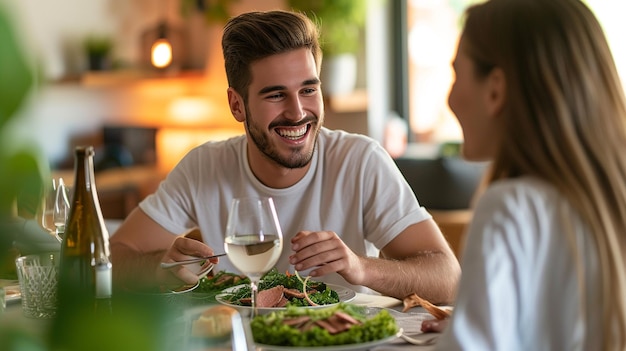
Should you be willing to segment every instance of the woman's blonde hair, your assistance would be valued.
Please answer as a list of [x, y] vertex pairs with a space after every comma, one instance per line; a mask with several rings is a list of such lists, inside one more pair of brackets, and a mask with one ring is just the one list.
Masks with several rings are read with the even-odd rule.
[[[626, 252], [626, 155], [626, 106], [623, 88], [602, 28], [590, 10], [580, 0], [493, 0], [467, 9], [462, 39], [464, 52], [474, 61], [476, 75], [486, 77], [495, 66], [503, 71], [506, 79], [506, 101], [500, 120], [503, 137], [493, 161], [489, 181], [528, 175], [543, 179], [554, 186], [572, 205], [587, 223], [596, 245], [601, 266], [601, 292], [604, 329], [604, 349], [626, 349], [626, 262], [624, 256]], [[569, 236], [568, 241], [577, 242]]]

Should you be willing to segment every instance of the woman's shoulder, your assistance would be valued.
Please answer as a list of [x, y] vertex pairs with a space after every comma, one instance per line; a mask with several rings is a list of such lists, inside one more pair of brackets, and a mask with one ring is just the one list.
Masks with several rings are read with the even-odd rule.
[[493, 183], [487, 188], [478, 201], [475, 210], [477, 215], [484, 214], [490, 216], [497, 212], [504, 217], [520, 217], [529, 216], [534, 218], [539, 214], [546, 214], [552, 212], [564, 199], [554, 186], [540, 179], [532, 177], [521, 177], [512, 179], [500, 180]]
[[553, 198], [559, 197], [558, 193], [555, 187], [548, 183], [538, 178], [532, 177], [521, 177], [509, 179], [499, 180], [493, 183], [487, 188], [482, 197], [483, 199], [492, 200], [500, 199], [504, 200], [508, 199], [521, 201], [522, 200], [526, 200], [530, 201], [534, 200], [541, 201], [546, 201]]
[[[512, 179], [502, 180], [495, 182], [489, 186], [476, 204], [470, 228], [470, 235], [476, 238], [482, 237], [484, 242], [480, 244], [481, 252], [486, 252], [499, 245], [511, 246], [517, 254], [534, 257], [539, 246], [552, 247], [555, 236], [545, 234], [562, 231], [564, 224], [564, 220], [578, 221], [567, 201], [558, 191], [555, 187], [546, 182], [535, 178], [523, 177]], [[566, 213], [570, 217], [562, 217]]]

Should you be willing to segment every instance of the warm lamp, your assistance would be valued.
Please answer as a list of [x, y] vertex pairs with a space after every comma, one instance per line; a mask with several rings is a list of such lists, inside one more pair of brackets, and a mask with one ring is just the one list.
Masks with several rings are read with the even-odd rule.
[[142, 59], [149, 68], [160, 70], [159, 71], [180, 69], [181, 64], [184, 59], [184, 51], [182, 34], [176, 29], [170, 26], [165, 21], [161, 21], [157, 26], [150, 28], [143, 33], [141, 38], [142, 46]]
[[154, 67], [159, 68], [165, 68], [171, 64], [172, 60], [172, 47], [170, 42], [166, 38], [162, 38], [157, 40], [152, 46], [151, 53], [151, 62]]

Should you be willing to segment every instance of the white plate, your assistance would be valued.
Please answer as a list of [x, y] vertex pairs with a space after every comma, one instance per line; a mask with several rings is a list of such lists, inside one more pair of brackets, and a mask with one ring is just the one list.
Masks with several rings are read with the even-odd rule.
[[[340, 302], [350, 302], [356, 298], [356, 292], [353, 290], [342, 286], [331, 284], [326, 284], [328, 288], [336, 291], [339, 297]], [[225, 295], [229, 294], [238, 289], [242, 287], [242, 285], [238, 285], [223, 290], [220, 294], [216, 295], [216, 301], [222, 304], [244, 311], [253, 309], [249, 306], [243, 306], [232, 304], [224, 299]], [[267, 307], [265, 308], [258, 308], [259, 313], [268, 313], [274, 311], [285, 310], [284, 307]], [[318, 308], [327, 307], [335, 304], [327, 304], [329, 305], [309, 306], [306, 308]]]
[[199, 280], [206, 276], [209, 272], [211, 272], [214, 267], [214, 265], [207, 261], [202, 261], [204, 262], [198, 262], [185, 265], [183, 266], [185, 267], [198, 276]]
[[195, 289], [199, 284], [201, 279], [207, 275], [214, 267], [214, 265], [209, 263], [204, 265], [197, 263], [185, 265], [188, 268], [193, 272], [198, 275], [199, 279], [195, 284], [184, 285], [180, 286], [172, 287], [161, 287], [161, 294], [179, 294], [189, 292]]
[[162, 293], [165, 294], [179, 294], [189, 292], [195, 289], [199, 285], [199, 281], [194, 284], [184, 285], [182, 286], [169, 289], [165, 288], [167, 290]]
[[328, 346], [306, 347], [284, 346], [257, 344], [256, 345], [260, 350], [264, 350], [283, 351], [290, 350], [319, 351], [347, 351], [368, 350], [374, 347], [382, 345], [392, 341], [399, 337], [403, 332], [401, 328], [396, 334], [386, 338], [380, 340], [363, 343], [349, 344], [344, 345]]

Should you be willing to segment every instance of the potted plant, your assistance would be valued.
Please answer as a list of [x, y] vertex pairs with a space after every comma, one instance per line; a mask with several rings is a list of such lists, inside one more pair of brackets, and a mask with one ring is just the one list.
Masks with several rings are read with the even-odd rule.
[[103, 35], [89, 35], [84, 42], [84, 48], [88, 58], [88, 64], [89, 70], [98, 71], [103, 70], [107, 70], [111, 68], [110, 54], [114, 43], [110, 37]]
[[366, 0], [286, 0], [292, 10], [301, 11], [318, 24], [320, 28], [320, 37], [324, 57], [321, 75], [324, 89], [328, 94], [343, 94], [351, 92], [355, 88], [357, 71], [357, 54], [363, 41], [361, 37], [364, 30], [366, 11]]

